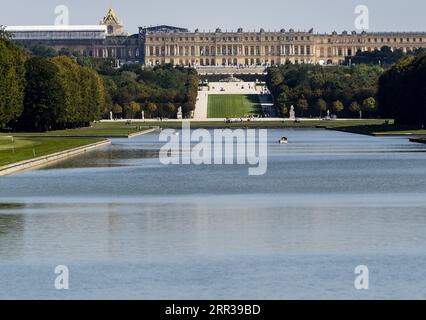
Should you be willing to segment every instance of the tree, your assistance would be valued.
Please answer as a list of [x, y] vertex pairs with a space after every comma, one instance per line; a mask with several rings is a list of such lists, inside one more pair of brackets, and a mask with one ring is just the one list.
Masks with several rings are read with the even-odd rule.
[[0, 26], [0, 39], [4, 39], [8, 40], [11, 39], [11, 34], [5, 30], [5, 26], [1, 25]]
[[[135, 102], [144, 106], [144, 110], [148, 113], [165, 116], [174, 116], [175, 110], [171, 112], [169, 103], [182, 106], [183, 112], [187, 116], [195, 107], [198, 93], [199, 77], [197, 72], [193, 69], [181, 68], [176, 68], [170, 65], [158, 66], [154, 68], [143, 68], [139, 65], [126, 65], [119, 69], [109, 70], [105, 73], [105, 65], [100, 67], [96, 67], [103, 76], [105, 84], [107, 88], [106, 100], [108, 105], [111, 106], [116, 103], [121, 105], [125, 110], [131, 102]], [[154, 103], [157, 109], [151, 113], [147, 108], [147, 103]], [[109, 116], [105, 113], [104, 116]]]
[[322, 112], [325, 112], [327, 109], [327, 102], [323, 99], [318, 99], [316, 103], [315, 104], [315, 108], [318, 112], [319, 110], [320, 117], [322, 117]]
[[297, 101], [296, 105], [297, 111], [298, 109], [299, 113], [300, 111], [302, 118], [305, 111], [308, 110], [309, 105], [307, 100], [303, 97]]
[[269, 69], [267, 82], [270, 87], [271, 90], [272, 88], [271, 92], [275, 92], [276, 88], [278, 88], [279, 85], [283, 83], [284, 79], [283, 73], [282, 73], [280, 69], [276, 67], [273, 67]]
[[390, 118], [394, 118], [396, 123], [406, 125], [417, 125], [422, 126], [426, 125], [426, 54], [418, 57], [408, 57], [401, 60], [382, 75], [379, 82], [378, 101], [378, 105], [382, 117]]
[[176, 106], [172, 103], [167, 103], [164, 108], [166, 113], [169, 118], [173, 118], [176, 117]]
[[350, 104], [349, 109], [349, 111], [353, 113], [359, 113], [361, 110], [359, 103], [355, 101], [354, 101]]
[[147, 106], [147, 110], [150, 114], [152, 118], [153, 116], [157, 111], [157, 109], [158, 109], [156, 104], [152, 103], [148, 103]]
[[70, 57], [61, 56], [50, 59], [58, 68], [58, 73], [59, 81], [63, 87], [65, 92], [65, 96], [62, 103], [64, 105], [65, 111], [57, 122], [58, 128], [75, 128], [89, 125], [91, 121], [99, 119], [101, 114], [105, 110], [106, 100], [106, 96], [104, 83], [100, 76], [95, 71], [90, 68], [80, 66]]
[[55, 64], [44, 58], [40, 57], [32, 57], [25, 63], [26, 75], [26, 84], [25, 91], [24, 110], [18, 121], [18, 129], [28, 130], [41, 132], [56, 128], [58, 120], [62, 118], [65, 111], [62, 102], [65, 96], [64, 87], [62, 86], [58, 77], [58, 68]]
[[344, 110], [344, 106], [342, 102], [338, 100], [336, 101], [334, 101], [332, 105], [332, 110], [337, 114], [338, 114]]
[[64, 99], [62, 103], [65, 111], [58, 120], [58, 129], [77, 127], [81, 125], [80, 120], [82, 117], [81, 110], [82, 112], [83, 99], [87, 96], [86, 89], [80, 90], [81, 75], [79, 71], [79, 67], [71, 58], [63, 56], [55, 57], [50, 60], [57, 66], [59, 80], [64, 89], [65, 95]]
[[133, 101], [125, 105], [123, 109], [124, 115], [125, 117], [129, 119], [134, 118], [137, 113], [141, 111], [141, 105]]
[[283, 105], [282, 104], [279, 110], [282, 116], [284, 117], [288, 114], [289, 110], [286, 104]]
[[[370, 97], [376, 97], [378, 85], [378, 80], [385, 70], [382, 67], [370, 65], [336, 66], [322, 67], [324, 66], [303, 64], [300, 65], [288, 64], [277, 67], [268, 68], [267, 84], [274, 98], [278, 111], [283, 104], [289, 105], [291, 103], [297, 107], [297, 101], [305, 99], [321, 116], [324, 112], [323, 103], [317, 104], [319, 99], [329, 102], [340, 100], [344, 106], [349, 105], [353, 101], [363, 101]], [[298, 108], [298, 112], [305, 112], [306, 110]], [[332, 108], [331, 105], [326, 108]]]
[[113, 114], [118, 117], [118, 116], [122, 115], [123, 111], [123, 109], [120, 105], [116, 104], [115, 104], [112, 109]]
[[40, 45], [34, 45], [27, 48], [31, 54], [42, 57], [46, 58], [50, 58], [54, 57], [58, 55], [58, 52], [53, 48], [48, 46]]
[[377, 106], [376, 105], [376, 101], [374, 97], [370, 97], [366, 99], [365, 99], [362, 104], [363, 110], [368, 112], [371, 113], [375, 111]]
[[19, 49], [6, 39], [0, 37], [0, 128], [8, 124], [9, 122], [14, 121], [20, 116], [23, 110], [23, 106], [25, 82], [25, 69], [24, 64], [25, 58]]

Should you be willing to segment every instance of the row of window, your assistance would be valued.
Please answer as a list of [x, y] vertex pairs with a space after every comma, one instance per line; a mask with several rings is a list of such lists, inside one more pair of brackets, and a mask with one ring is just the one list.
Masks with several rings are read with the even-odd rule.
[[166, 47], [149, 47], [148, 54], [150, 56], [197, 56], [195, 55], [204, 56], [213, 56], [217, 55], [232, 56], [242, 55], [249, 56], [256, 56], [264, 54], [267, 55], [279, 55], [283, 54], [288, 55], [311, 55], [311, 46], [294, 46], [287, 45], [283, 46], [268, 46], [262, 47], [258, 46], [242, 47], [235, 46], [199, 47], [197, 50], [194, 46], [178, 47], [171, 46], [166, 53]]
[[[244, 63], [242, 63], [236, 59], [230, 59], [232, 58], [217, 60], [213, 58], [211, 59], [206, 59], [200, 59], [200, 61], [194, 59], [192, 60], [187, 59], [185, 60], [181, 59], [177, 60], [171, 59], [167, 62], [174, 65], [189, 66], [263, 66], [268, 66], [275, 65], [281, 62], [267, 59], [266, 60], [262, 60], [258, 58], [248, 58], [244, 59]], [[163, 59], [161, 60], [151, 60], [147, 61], [147, 65], [156, 65], [165, 64], [167, 60]], [[310, 63], [310, 60], [300, 59], [302, 60], [297, 59], [292, 62], [297, 63]], [[287, 59], [286, 62], [290, 62], [292, 60]]]
[[82, 31], [25, 31], [20, 31], [18, 32], [12, 32], [12, 39], [17, 40], [72, 40], [77, 39], [75, 40], [82, 39], [105, 39], [105, 33], [101, 31], [98, 32], [94, 31], [90, 31], [86, 32]]
[[140, 55], [140, 51], [138, 48], [134, 50], [133, 49], [117, 48], [108, 48], [104, 49], [86, 50], [81, 51], [82, 54], [86, 56], [98, 57], [107, 58], [116, 58], [120, 59], [131, 58], [136, 57], [137, 59]]
[[176, 37], [178, 38], [173, 37], [169, 38], [159, 37], [152, 37], [148, 38], [150, 42], [158, 41], [168, 41], [173, 42], [178, 41], [182, 42], [183, 41], [189, 41], [193, 42], [197, 40], [202, 41], [215, 41], [213, 40], [227, 42], [244, 41], [242, 40], [249, 41], [278, 41], [282, 40], [291, 41], [310, 41], [311, 37], [309, 36], [288, 36], [284, 37], [276, 36], [278, 37], [273, 36], [269, 37], [269, 36], [262, 37], [256, 36], [257, 37], [252, 36], [240, 37], [223, 37], [219, 38], [213, 37], [204, 37], [202, 36], [197, 38], [193, 37]]
[[[425, 42], [423, 38], [366, 38], [368, 39], [362, 38], [354, 39], [350, 38], [340, 39], [336, 39], [328, 38], [326, 43], [356, 43], [354, 42], [363, 43], [415, 43], [421, 43]], [[325, 43], [325, 40], [322, 42]]]

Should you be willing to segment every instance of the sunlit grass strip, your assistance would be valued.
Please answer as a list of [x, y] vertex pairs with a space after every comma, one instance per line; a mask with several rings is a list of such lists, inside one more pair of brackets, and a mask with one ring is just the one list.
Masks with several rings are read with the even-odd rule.
[[208, 118], [236, 118], [247, 117], [247, 116], [260, 114], [262, 113], [259, 101], [257, 95], [228, 95], [209, 95], [208, 100]]
[[29, 160], [55, 153], [64, 151], [88, 145], [102, 141], [101, 139], [82, 139], [60, 138], [14, 138], [12, 143], [11, 139], [7, 142], [4, 136], [0, 140], [0, 167], [25, 160]]
[[[132, 134], [147, 130], [149, 126], [137, 125], [133, 125], [135, 124], [128, 125], [124, 122], [103, 122], [94, 124], [90, 127], [53, 131], [41, 133], [32, 133], [28, 132], [20, 133], [13, 133], [14, 136], [30, 136], [65, 137], [82, 137], [86, 138], [90, 137], [112, 137], [110, 138], [119, 137], [126, 137]], [[12, 135], [8, 133], [2, 135]]]

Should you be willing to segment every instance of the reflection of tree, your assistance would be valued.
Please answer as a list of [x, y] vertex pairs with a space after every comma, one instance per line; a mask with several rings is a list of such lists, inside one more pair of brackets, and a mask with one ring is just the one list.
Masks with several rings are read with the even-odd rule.
[[[17, 231], [22, 230], [23, 225], [24, 223], [22, 215], [20, 215], [2, 214], [0, 211], [0, 235], [5, 234], [9, 232], [19, 230]], [[15, 209], [20, 208], [23, 206], [11, 204], [0, 204], [0, 210], [4, 211], [8, 209]]]
[[15, 209], [23, 207], [22, 205], [10, 204], [0, 204], [0, 261], [4, 260], [4, 256], [5, 257], [18, 254], [21, 250], [23, 246], [24, 230], [24, 225], [25, 223], [24, 216], [20, 214], [4, 214], [7, 209]]

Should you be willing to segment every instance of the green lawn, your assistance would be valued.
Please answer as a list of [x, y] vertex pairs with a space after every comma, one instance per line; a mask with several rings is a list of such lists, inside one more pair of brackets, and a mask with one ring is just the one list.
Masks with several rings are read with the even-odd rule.
[[252, 115], [261, 114], [262, 112], [258, 97], [257, 95], [209, 95], [208, 100], [208, 118], [237, 118], [246, 117]]
[[[138, 128], [138, 125], [126, 125], [126, 123], [119, 122], [115, 122], [109, 123], [97, 123], [92, 125], [92, 127], [54, 131], [47, 132], [43, 133], [13, 133], [14, 136], [50, 136], [54, 137], [59, 136], [70, 137], [104, 137], [108, 138], [121, 137], [126, 137], [131, 134], [146, 130], [149, 127]], [[1, 135], [13, 135], [10, 133], [0, 134]]]
[[102, 139], [85, 139], [63, 138], [14, 138], [12, 143], [12, 139], [8, 137], [0, 137], [0, 167], [13, 163], [38, 157], [75, 148], [102, 141]]

